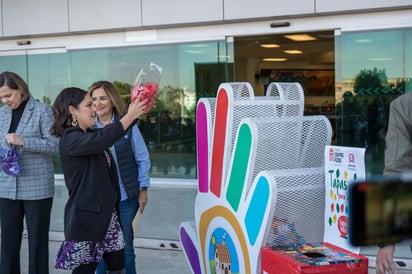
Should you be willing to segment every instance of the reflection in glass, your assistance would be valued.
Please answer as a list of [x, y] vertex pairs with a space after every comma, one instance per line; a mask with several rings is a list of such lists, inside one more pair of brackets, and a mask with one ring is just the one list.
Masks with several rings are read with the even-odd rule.
[[337, 49], [341, 67], [337, 68], [336, 116], [336, 133], [338, 145], [361, 147], [366, 147], [366, 165], [368, 174], [382, 174], [383, 168], [385, 138], [389, 113], [389, 106], [392, 100], [404, 93], [411, 90], [411, 61], [407, 56], [412, 49], [411, 38], [411, 30], [394, 30], [390, 31], [382, 31], [343, 33], [337, 40]]

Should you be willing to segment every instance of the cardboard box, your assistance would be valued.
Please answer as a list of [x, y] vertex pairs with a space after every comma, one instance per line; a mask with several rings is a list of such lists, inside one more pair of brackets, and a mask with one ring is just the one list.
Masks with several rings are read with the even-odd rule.
[[345, 274], [349, 273], [368, 274], [368, 258], [364, 256], [353, 253], [344, 249], [325, 242], [320, 242], [316, 243], [307, 243], [293, 247], [272, 247], [268, 246], [261, 248], [261, 258], [262, 274], [297, 274], [322, 273]]

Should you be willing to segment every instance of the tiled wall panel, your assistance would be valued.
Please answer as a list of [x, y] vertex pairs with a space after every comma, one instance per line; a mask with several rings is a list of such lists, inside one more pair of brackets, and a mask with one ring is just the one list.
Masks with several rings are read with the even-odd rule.
[[253, 18], [260, 18], [275, 17], [297, 15], [301, 15], [314, 14], [314, 0], [245, 0], [224, 0], [224, 19], [229, 20]]
[[188, 23], [213, 22], [223, 20], [223, 0], [142, 0], [143, 21], [142, 21], [144, 26], [164, 25]]
[[69, 5], [69, 27], [70, 31], [88, 31], [105, 29], [104, 30], [128, 28], [141, 27], [141, 0], [67, 0]]
[[353, 11], [384, 9], [399, 7], [412, 7], [412, 0], [389, 0], [391, 1], [385, 0], [344, 0], [346, 1], [338, 0], [316, 0], [316, 13], [333, 13]]
[[67, 0], [2, 0], [2, 6], [3, 10], [2, 12], [3, 36], [11, 36], [44, 34], [55, 33], [64, 33], [68, 32], [68, 19]]
[[237, 21], [273, 18], [283, 18], [305, 16], [314, 16], [318, 14], [337, 14], [375, 10], [382, 10], [412, 8], [412, 0], [348, 0], [344, 1], [338, 0], [35, 0], [1, 0], [0, 10], [0, 37], [12, 37], [30, 35], [46, 35], [61, 34], [73, 32], [87, 32], [126, 29], [138, 29], [142, 27], [170, 26]]

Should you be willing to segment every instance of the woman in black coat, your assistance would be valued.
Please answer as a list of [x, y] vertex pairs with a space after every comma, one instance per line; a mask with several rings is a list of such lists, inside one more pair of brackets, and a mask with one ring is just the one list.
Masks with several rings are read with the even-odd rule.
[[107, 265], [108, 273], [124, 273], [124, 243], [123, 236], [120, 226], [117, 209], [120, 196], [115, 165], [109, 149], [117, 139], [121, 138], [137, 118], [144, 113], [146, 101], [136, 103], [129, 106], [129, 111], [118, 121], [98, 130], [89, 130], [95, 123], [95, 112], [92, 105], [92, 100], [85, 90], [77, 88], [65, 88], [57, 97], [53, 107], [55, 122], [52, 128], [52, 133], [60, 138], [59, 148], [61, 165], [69, 195], [65, 208], [64, 223], [65, 240], [62, 244], [56, 259], [56, 268], [73, 270], [73, 274], [94, 273], [99, 261], [103, 256]]

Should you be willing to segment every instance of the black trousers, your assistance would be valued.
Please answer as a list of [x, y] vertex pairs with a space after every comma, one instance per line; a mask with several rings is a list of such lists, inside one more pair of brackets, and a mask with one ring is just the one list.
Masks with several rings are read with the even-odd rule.
[[22, 239], [23, 225], [24, 218], [26, 218], [26, 224], [28, 236], [29, 266], [29, 274], [49, 274], [49, 238], [50, 218], [53, 198], [37, 200], [13, 200], [0, 198], [0, 214], [1, 246], [0, 271], [3, 274], [21, 274], [20, 261], [20, 252]]
[[[103, 258], [106, 262], [108, 271], [116, 271], [123, 270], [124, 268], [125, 262], [125, 258], [124, 249], [121, 250], [112, 252], [106, 252], [103, 254]], [[94, 274], [96, 269], [97, 269], [98, 263], [91, 263], [89, 264], [81, 265], [77, 268], [72, 271], [72, 274]]]

